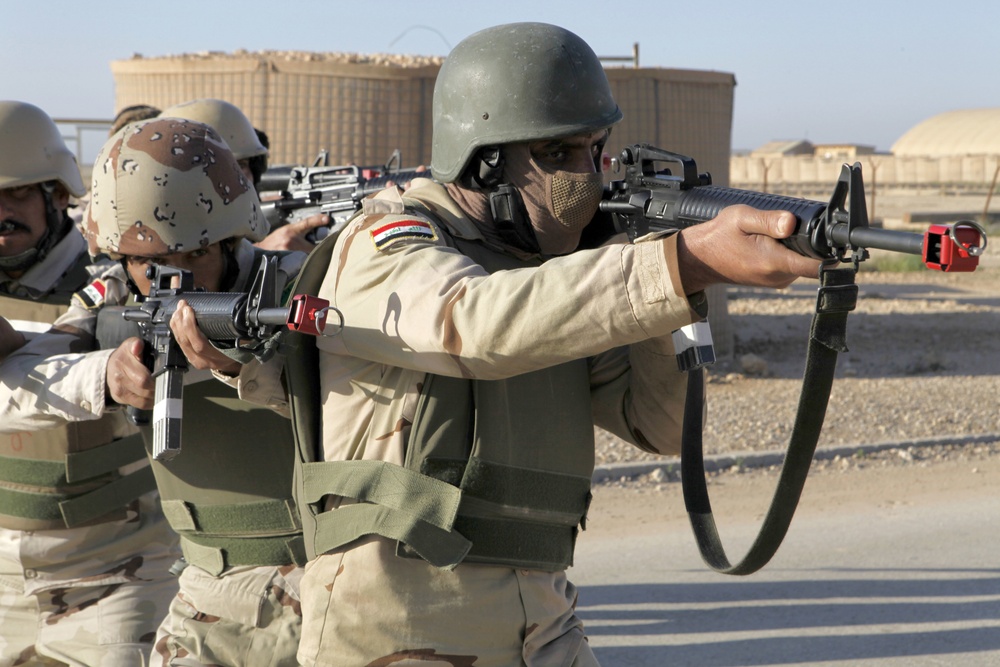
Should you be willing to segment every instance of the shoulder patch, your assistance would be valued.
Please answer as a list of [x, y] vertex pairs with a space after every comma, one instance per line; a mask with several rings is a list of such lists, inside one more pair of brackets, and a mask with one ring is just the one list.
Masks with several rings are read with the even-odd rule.
[[103, 306], [107, 289], [104, 281], [100, 279], [96, 279], [88, 285], [74, 294], [73, 298], [75, 302], [89, 310], [97, 309]]
[[376, 249], [381, 251], [398, 242], [406, 240], [415, 240], [436, 241], [438, 237], [435, 230], [430, 223], [413, 219], [393, 222], [378, 226], [370, 230], [370, 234]]

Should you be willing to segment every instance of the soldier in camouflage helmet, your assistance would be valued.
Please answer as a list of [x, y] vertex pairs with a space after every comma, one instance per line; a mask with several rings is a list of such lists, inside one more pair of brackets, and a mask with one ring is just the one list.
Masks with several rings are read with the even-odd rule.
[[159, 108], [144, 104], [137, 104], [125, 107], [120, 110], [112, 121], [108, 136], [113, 136], [122, 128], [127, 124], [157, 117], [162, 113]]
[[[232, 151], [244, 173], [256, 189], [267, 166], [268, 151], [266, 134], [254, 128], [249, 120], [239, 108], [227, 101], [216, 99], [196, 99], [169, 107], [163, 111], [161, 115], [188, 119], [204, 123], [212, 127], [221, 135]], [[314, 245], [305, 237], [316, 228], [331, 224], [328, 215], [316, 214], [299, 221], [278, 227], [256, 244], [260, 248], [270, 250], [295, 250], [309, 252]]]
[[261, 176], [267, 167], [268, 148], [261, 142], [260, 137], [249, 120], [238, 107], [226, 101], [217, 99], [196, 99], [169, 107], [162, 112], [160, 116], [183, 118], [204, 123], [214, 128], [222, 137], [236, 158], [241, 168], [255, 186], [259, 183]]
[[[305, 560], [300, 528], [291, 498], [293, 446], [279, 377], [267, 376], [257, 361], [242, 365], [211, 345], [198, 329], [191, 307], [181, 306], [170, 324], [190, 364], [183, 400], [182, 452], [167, 463], [150, 459], [166, 517], [180, 538], [184, 558], [173, 570], [181, 570], [179, 590], [159, 628], [149, 665], [208, 665], [274, 666], [294, 663], [301, 621], [297, 586]], [[246, 291], [264, 257], [277, 257], [279, 289], [292, 281], [305, 257], [302, 253], [262, 251], [251, 244], [268, 233], [255, 191], [221, 137], [208, 125], [184, 119], [163, 117], [127, 126], [106, 143], [95, 162], [91, 201], [86, 214], [86, 233], [92, 249], [117, 261], [76, 298], [69, 311], [54, 326], [69, 335], [33, 341], [10, 357], [10, 362], [23, 363], [36, 375], [50, 373], [53, 355], [72, 350], [92, 352], [58, 364], [61, 376], [85, 378], [117, 404], [151, 409], [154, 385], [141, 357], [143, 342], [121, 328], [122, 316], [107, 308], [140, 300], [150, 286], [145, 271], [150, 264], [167, 264], [193, 272], [195, 285], [210, 291]], [[274, 396], [262, 409], [239, 401], [239, 392], [246, 383]], [[142, 429], [149, 450], [150, 429]], [[203, 373], [210, 369], [223, 383]]]
[[[63, 397], [84, 389], [85, 382], [72, 387], [73, 380], [49, 382], [47, 378], [60, 378], [58, 371], [44, 379], [27, 373], [9, 356], [0, 354], [0, 402], [6, 414], [0, 418], [0, 665], [102, 665], [130, 667], [141, 663], [177, 585], [166, 571], [177, 555], [177, 540], [164, 519], [141, 440], [121, 414], [104, 414], [104, 393], [69, 403]], [[85, 241], [66, 215], [69, 195], [80, 196], [85, 192], [75, 159], [52, 120], [39, 108], [22, 102], [0, 101], [0, 309], [8, 326], [0, 325], [0, 339], [7, 339], [6, 352], [27, 340], [29, 345], [49, 336], [41, 333], [70, 308], [71, 295], [87, 286], [106, 266], [92, 265]], [[38, 401], [53, 400], [58, 410], [76, 414], [74, 423], [26, 422], [21, 418], [38, 413]]]
[[319, 292], [342, 311], [349, 325], [340, 337], [317, 342], [317, 360], [303, 352], [286, 363], [302, 466], [298, 498], [310, 560], [302, 584], [303, 632], [298, 657], [301, 665], [421, 664], [495, 666], [597, 664], [574, 610], [577, 592], [565, 576], [590, 498], [595, 423], [650, 452], [677, 453], [686, 382], [677, 369], [670, 333], [706, 313], [704, 288], [719, 281], [783, 287], [799, 276], [816, 276], [817, 263], [796, 255], [776, 239], [793, 231], [792, 215], [733, 206], [713, 221], [680, 232], [577, 249], [602, 197], [601, 158], [611, 127], [622, 118], [599, 60], [579, 36], [556, 26], [522, 22], [482, 30], [457, 45], [441, 67], [434, 91], [433, 181], [415, 181], [409, 190], [389, 189], [365, 200], [360, 214], [313, 252], [297, 289]]

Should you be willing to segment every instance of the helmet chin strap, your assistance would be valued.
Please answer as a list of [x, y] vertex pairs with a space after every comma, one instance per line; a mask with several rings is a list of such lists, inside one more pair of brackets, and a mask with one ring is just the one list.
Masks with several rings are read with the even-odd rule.
[[516, 187], [502, 181], [504, 165], [504, 157], [500, 146], [489, 146], [479, 150], [471, 162], [463, 181], [468, 188], [488, 191], [489, 204], [495, 228], [503, 241], [513, 247], [535, 254], [540, 253], [540, 248], [534, 231], [531, 225], [522, 199]]
[[514, 186], [506, 183], [501, 183], [492, 190], [489, 195], [490, 208], [496, 230], [504, 241], [510, 245], [537, 255], [541, 250], [534, 231], [530, 224], [524, 205], [519, 192]]
[[35, 246], [15, 255], [0, 258], [0, 269], [6, 272], [15, 271], [24, 271], [43, 261], [54, 246], [66, 236], [73, 224], [72, 220], [64, 210], [57, 209], [53, 201], [54, 183], [48, 182], [40, 185], [45, 205], [46, 228], [38, 242]]

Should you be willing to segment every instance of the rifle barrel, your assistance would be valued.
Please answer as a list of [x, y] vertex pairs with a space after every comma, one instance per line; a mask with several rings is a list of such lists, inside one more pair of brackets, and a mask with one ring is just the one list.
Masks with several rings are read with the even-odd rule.
[[925, 235], [919, 233], [868, 227], [860, 227], [850, 231], [848, 239], [848, 226], [844, 224], [834, 224], [829, 235], [836, 244], [845, 246], [850, 245], [870, 249], [879, 249], [917, 255], [923, 255], [924, 239]]

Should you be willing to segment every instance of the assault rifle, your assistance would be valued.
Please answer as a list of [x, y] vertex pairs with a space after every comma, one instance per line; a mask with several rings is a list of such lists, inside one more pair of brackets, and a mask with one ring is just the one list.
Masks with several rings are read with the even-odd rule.
[[262, 211], [272, 228], [299, 221], [315, 214], [328, 214], [331, 221], [329, 226], [314, 231], [306, 236], [309, 241], [318, 242], [327, 235], [339, 231], [359, 208], [364, 197], [384, 189], [390, 182], [402, 185], [417, 177], [430, 177], [430, 171], [418, 168], [400, 169], [401, 155], [397, 149], [383, 167], [360, 167], [356, 165], [329, 166], [327, 153], [323, 151], [312, 166], [275, 167], [267, 170], [262, 176], [259, 186], [260, 191], [279, 191], [280, 198], [262, 202]]
[[[858, 290], [854, 280], [860, 262], [868, 258], [870, 248], [920, 255], [928, 269], [953, 272], [973, 272], [987, 243], [984, 230], [971, 220], [949, 225], [933, 225], [923, 234], [874, 228], [869, 225], [860, 164], [844, 165], [829, 203], [714, 186], [708, 174], [699, 174], [694, 159], [639, 143], [623, 149], [619, 161], [626, 177], [612, 183], [599, 209], [611, 215], [615, 228], [633, 239], [652, 230], [680, 229], [714, 219], [725, 207], [742, 203], [761, 210], [790, 210], [797, 219], [796, 231], [782, 243], [802, 255], [822, 260], [816, 309], [811, 325], [802, 388], [790, 441], [773, 498], [758, 534], [744, 558], [732, 565], [722, 546], [708, 496], [702, 449], [704, 377], [701, 367], [715, 360], [707, 325], [704, 321], [678, 330], [673, 337], [681, 370], [689, 371], [681, 450], [681, 474], [686, 509], [703, 559], [718, 572], [746, 576], [767, 564], [785, 536], [798, 502], [824, 422], [838, 354], [846, 350], [846, 315], [854, 309]], [[680, 166], [677, 176], [662, 166], [666, 163]]]
[[[625, 147], [617, 161], [626, 173], [624, 178], [611, 183], [600, 206], [601, 211], [611, 213], [617, 231], [626, 232], [631, 240], [650, 231], [680, 229], [713, 219], [727, 206], [742, 204], [764, 210], [787, 210], [795, 215], [798, 222], [795, 232], [782, 243], [804, 256], [831, 262], [862, 261], [869, 257], [868, 248], [920, 255], [927, 268], [950, 272], [973, 272], [986, 245], [986, 232], [974, 221], [962, 221], [952, 225], [932, 224], [924, 234], [870, 227], [868, 219], [861, 166], [844, 164], [829, 203], [711, 185], [711, 175], [699, 172], [692, 158], [643, 144]], [[680, 166], [679, 175], [661, 165], [673, 163]]]
[[[259, 346], [286, 329], [312, 335], [332, 336], [340, 332], [344, 323], [341, 313], [324, 299], [304, 294], [295, 295], [287, 306], [280, 306], [280, 296], [276, 281], [277, 257], [270, 257], [263, 260], [249, 292], [207, 292], [194, 289], [192, 272], [172, 267], [152, 264], [146, 271], [151, 284], [148, 296], [139, 307], [127, 307], [120, 310], [124, 320], [137, 323], [146, 345], [144, 353], [145, 360], [155, 379], [155, 401], [152, 413], [153, 429], [152, 453], [155, 459], [168, 460], [180, 453], [183, 383], [183, 375], [188, 369], [188, 362], [173, 336], [169, 322], [182, 299], [194, 310], [199, 330], [211, 341], [239, 347], [249, 343]], [[149, 413], [129, 407], [129, 418], [136, 424], [149, 423]], [[330, 323], [330, 316], [335, 314], [340, 322]]]

